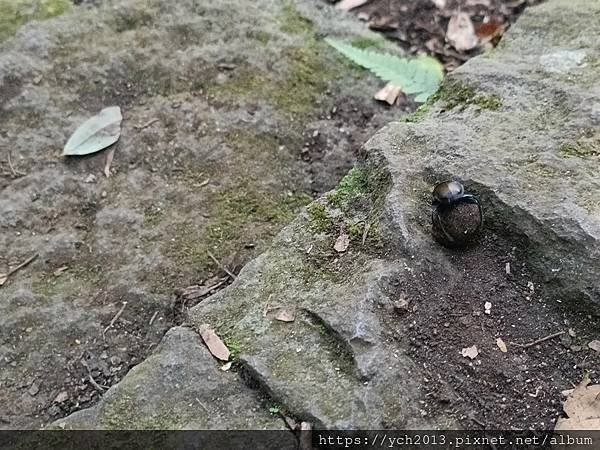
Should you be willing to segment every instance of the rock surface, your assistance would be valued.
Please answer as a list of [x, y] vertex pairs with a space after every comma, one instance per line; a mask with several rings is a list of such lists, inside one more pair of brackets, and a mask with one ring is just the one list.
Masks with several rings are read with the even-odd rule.
[[[316, 1], [286, 3], [275, 1], [173, 2], [128, 0], [99, 2], [99, 7], [74, 7], [62, 16], [21, 26], [14, 37], [0, 43], [0, 243], [0, 274], [37, 253], [40, 257], [10, 278], [0, 291], [0, 427], [32, 427], [95, 402], [101, 393], [89, 382], [82, 356], [99, 384], [109, 386], [121, 379], [128, 369], [142, 361], [170, 327], [181, 321], [182, 305], [173, 292], [223, 274], [206, 252], [210, 251], [233, 271], [264, 250], [269, 240], [314, 196], [332, 188], [354, 162], [356, 151], [366, 138], [400, 112], [377, 106], [371, 97], [378, 81], [348, 63], [317, 37], [327, 33], [373, 46], [394, 47], [349, 18], [342, 18], [329, 6]], [[60, 153], [69, 136], [84, 120], [110, 105], [120, 105], [124, 120], [109, 179], [103, 176], [106, 151], [84, 158], [64, 158]], [[40, 385], [35, 398], [26, 392], [35, 381]], [[65, 390], [69, 400], [57, 403], [52, 399]], [[126, 307], [113, 327], [106, 328], [126, 302]]]
[[[68, 429], [94, 428], [107, 429], [286, 429], [283, 420], [277, 415], [270, 414], [257, 391], [250, 390], [234, 373], [221, 371], [197, 333], [185, 327], [174, 327], [166, 334], [162, 342], [148, 359], [132, 369], [124, 380], [105, 394], [101, 403], [93, 407], [73, 414], [67, 423], [58, 422], [57, 426]], [[232, 409], [237, 414], [231, 415]]]

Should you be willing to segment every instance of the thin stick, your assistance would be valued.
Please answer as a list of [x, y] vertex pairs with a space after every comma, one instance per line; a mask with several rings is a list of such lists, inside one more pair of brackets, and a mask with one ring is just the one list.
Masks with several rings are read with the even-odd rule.
[[217, 265], [218, 266], [228, 274], [232, 279], [236, 279], [237, 278], [236, 275], [231, 272], [227, 267], [220, 263], [210, 251], [207, 251], [207, 252], [209, 256]]
[[20, 176], [24, 176], [25, 174], [16, 170], [13, 165], [12, 162], [10, 149], [7, 153], [7, 161], [13, 178], [17, 178]]
[[158, 118], [156, 118], [149, 120], [149, 121], [142, 125], [135, 125], [134, 128], [138, 130], [141, 130], [146, 128], [150, 126], [159, 120]]
[[527, 344], [517, 344], [519, 343], [510, 342], [510, 344], [515, 345], [522, 348], [528, 348], [534, 346], [538, 344], [557, 337], [562, 335], [566, 333], [565, 331], [561, 331], [536, 340]]
[[196, 400], [203, 409], [208, 413], [209, 413], [209, 412], [205, 405], [196, 397], [195, 400], [196, 398]]
[[19, 270], [23, 268], [29, 264], [33, 261], [38, 257], [37, 253], [25, 261], [21, 263], [12, 269], [9, 270], [4, 276], [0, 277], [0, 286], [1, 286], [7, 281], [10, 276]]
[[119, 318], [123, 312], [127, 304], [127, 302], [123, 302], [123, 306], [121, 308], [113, 318], [108, 326], [104, 329], [103, 334], [103, 339], [105, 339], [105, 334], [114, 324]]
[[152, 325], [159, 312], [160, 311], [156, 311], [153, 315], [149, 323], [150, 327]]
[[103, 386], [97, 383], [94, 379], [92, 375], [91, 370], [88, 365], [86, 361], [80, 358], [80, 361], [85, 368], [87, 369], [88, 375], [88, 380], [89, 378], [91, 384], [98, 390], [102, 392], [104, 392], [104, 391], [109, 388], [107, 386]]
[[12, 269], [7, 273], [7, 277], [11, 276], [14, 273], [23, 268], [35, 260], [39, 255], [37, 253], [31, 257], [14, 268]]
[[370, 222], [366, 222], [364, 228], [362, 239], [362, 245], [364, 246], [366, 241], [369, 230], [370, 230], [371, 224]]

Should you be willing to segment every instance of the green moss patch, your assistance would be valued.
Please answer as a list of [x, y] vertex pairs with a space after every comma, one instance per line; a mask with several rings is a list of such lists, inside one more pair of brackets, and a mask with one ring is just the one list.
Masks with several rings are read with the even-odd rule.
[[577, 157], [582, 158], [600, 156], [600, 135], [593, 130], [589, 130], [585, 130], [578, 139], [564, 143], [559, 146], [559, 153], [561, 156], [566, 158], [571, 157]]
[[22, 25], [33, 20], [43, 20], [60, 15], [69, 10], [72, 5], [71, 0], [0, 0], [0, 43], [14, 34], [17, 29]]
[[286, 3], [283, 7], [281, 13], [278, 18], [280, 24], [280, 28], [283, 32], [293, 34], [303, 34], [312, 32], [314, 27], [311, 20], [302, 15], [295, 7], [292, 3]]
[[481, 109], [496, 110], [500, 109], [502, 105], [502, 101], [500, 97], [494, 94], [490, 94], [479, 92], [472, 86], [454, 81], [444, 83], [436, 93], [431, 98], [433, 101], [438, 100], [444, 102], [444, 109], [449, 110], [458, 107], [465, 108], [469, 106], [475, 106]]

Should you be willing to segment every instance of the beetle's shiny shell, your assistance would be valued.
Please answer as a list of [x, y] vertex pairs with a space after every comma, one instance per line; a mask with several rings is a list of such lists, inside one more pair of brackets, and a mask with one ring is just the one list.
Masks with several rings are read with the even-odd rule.
[[434, 200], [438, 202], [447, 204], [463, 196], [464, 192], [464, 188], [462, 184], [456, 181], [446, 181], [436, 185], [434, 189], [432, 194]]

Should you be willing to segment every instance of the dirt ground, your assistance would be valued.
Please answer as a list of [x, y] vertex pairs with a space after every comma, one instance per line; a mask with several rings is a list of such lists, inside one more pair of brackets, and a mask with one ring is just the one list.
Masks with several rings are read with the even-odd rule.
[[[598, 336], [596, 320], [584, 309], [568, 309], [542, 291], [542, 283], [520, 261], [518, 250], [504, 238], [486, 231], [477, 246], [465, 251], [447, 251], [460, 276], [448, 280], [426, 270], [416, 275], [424, 281], [417, 284], [425, 290], [416, 290], [414, 285], [397, 285], [397, 297], [405, 298], [409, 303], [408, 310], [386, 319], [391, 331], [390, 340], [408, 340], [411, 356], [429, 375], [422, 382], [422, 388], [428, 401], [422, 405], [423, 411], [431, 416], [442, 411], [456, 418], [464, 428], [493, 430], [528, 429], [542, 430], [553, 429], [556, 419], [563, 415], [561, 401], [566, 398], [560, 392], [571, 388], [587, 374], [594, 384], [600, 381], [600, 354], [588, 348], [587, 344]], [[461, 350], [477, 346], [478, 355], [473, 359], [462, 355]], [[528, 344], [557, 333], [562, 334], [535, 345]], [[496, 339], [501, 339], [507, 347], [506, 354], [500, 350]], [[486, 301], [490, 307], [486, 314]]]
[[481, 45], [469, 51], [457, 51], [445, 39], [449, 21], [453, 14], [463, 12], [469, 15], [479, 37], [491, 37], [491, 33], [498, 35], [492, 40], [491, 45], [497, 43], [502, 33], [510, 27], [526, 7], [542, 3], [543, 0], [416, 0], [409, 1], [395, 0], [372, 0], [359, 7], [352, 10], [360, 20], [366, 21], [371, 29], [381, 32], [411, 54], [426, 53], [436, 57], [445, 65], [446, 70], [452, 70], [483, 51], [485, 47]]

